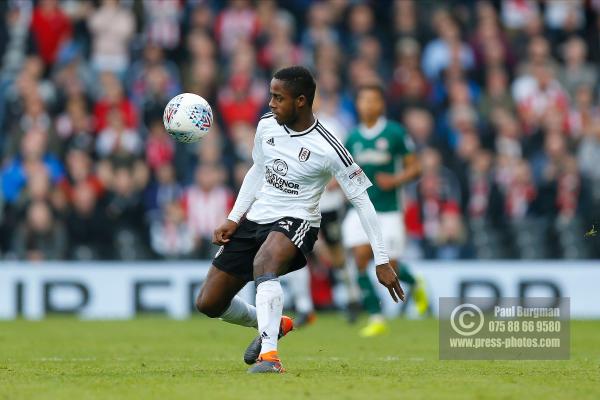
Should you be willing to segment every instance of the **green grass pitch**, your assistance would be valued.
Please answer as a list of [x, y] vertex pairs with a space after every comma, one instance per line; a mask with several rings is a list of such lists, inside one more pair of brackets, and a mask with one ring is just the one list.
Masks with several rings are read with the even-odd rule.
[[361, 339], [356, 334], [358, 326], [348, 326], [339, 315], [320, 316], [315, 325], [292, 333], [280, 342], [280, 354], [288, 371], [285, 375], [248, 375], [242, 359], [243, 350], [254, 335], [253, 330], [203, 318], [179, 321], [156, 318], [108, 322], [82, 322], [67, 318], [54, 318], [39, 322], [16, 321], [0, 323], [0, 399], [203, 399], [328, 399], [553, 399], [600, 399], [600, 321], [574, 321], [571, 326], [571, 360], [565, 361], [438, 361], [437, 320], [394, 320], [390, 334], [376, 339]]

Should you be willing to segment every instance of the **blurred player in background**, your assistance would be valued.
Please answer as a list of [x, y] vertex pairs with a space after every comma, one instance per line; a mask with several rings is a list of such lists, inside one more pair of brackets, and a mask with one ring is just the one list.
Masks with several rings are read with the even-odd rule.
[[307, 263], [306, 267], [289, 273], [285, 277], [285, 281], [287, 282], [293, 302], [295, 312], [294, 321], [294, 327], [295, 329], [303, 327], [314, 322], [316, 318], [311, 290], [311, 276], [309, 266]]
[[[376, 210], [384, 241], [390, 257], [390, 263], [402, 281], [412, 286], [412, 291], [419, 313], [425, 313], [429, 305], [423, 286], [411, 273], [406, 265], [398, 260], [402, 255], [405, 243], [405, 228], [401, 200], [400, 187], [420, 177], [421, 168], [417, 155], [413, 153], [413, 143], [403, 127], [397, 123], [386, 119], [385, 114], [385, 100], [383, 88], [377, 84], [358, 87], [356, 105], [360, 123], [349, 135], [345, 145], [373, 184], [367, 191]], [[368, 324], [360, 332], [361, 336], [369, 337], [385, 333], [387, 328], [382, 312], [379, 298], [372, 283], [367, 274], [367, 268], [373, 257], [368, 238], [362, 229], [358, 214], [354, 208], [350, 208], [343, 222], [342, 233], [344, 247], [351, 249], [358, 271], [358, 280], [362, 293], [364, 307], [370, 316]]]
[[[346, 262], [342, 240], [341, 224], [346, 211], [346, 200], [343, 192], [336, 180], [332, 179], [326, 187], [320, 201], [319, 206], [322, 216], [320, 231], [321, 240], [315, 247], [315, 254], [333, 270], [335, 280], [344, 284], [347, 293], [346, 300], [347, 316], [350, 323], [355, 322], [361, 309], [360, 298], [360, 289], [357, 282], [356, 266]], [[348, 129], [340, 117], [339, 108], [335, 103], [336, 99], [331, 93], [320, 89], [319, 94], [315, 100], [317, 110], [316, 114], [321, 124], [336, 135], [337, 139], [342, 143], [346, 141], [348, 134]], [[328, 75], [324, 74], [320, 80], [325, 82]]]
[[320, 208], [322, 213], [321, 230], [320, 232], [322, 240], [316, 248], [316, 253], [320, 255], [322, 259], [327, 260], [327, 264], [333, 269], [335, 280], [344, 283], [347, 294], [347, 299], [346, 309], [348, 321], [351, 323], [355, 322], [361, 309], [360, 298], [361, 294], [357, 282], [356, 268], [353, 264], [346, 262], [345, 252], [342, 241], [342, 232], [341, 223], [345, 213], [346, 204], [344, 196], [336, 180], [332, 180], [326, 188], [321, 199]]

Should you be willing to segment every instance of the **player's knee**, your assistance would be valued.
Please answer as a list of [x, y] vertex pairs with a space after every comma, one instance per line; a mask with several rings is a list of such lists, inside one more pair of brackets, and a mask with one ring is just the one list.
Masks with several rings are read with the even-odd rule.
[[274, 256], [266, 252], [260, 252], [255, 258], [253, 264], [253, 271], [254, 277], [261, 276], [267, 274], [276, 274], [278, 270], [278, 262]]
[[206, 299], [201, 294], [197, 297], [195, 305], [199, 312], [205, 315], [210, 318], [217, 318], [221, 316], [224, 311], [222, 307], [217, 303]]

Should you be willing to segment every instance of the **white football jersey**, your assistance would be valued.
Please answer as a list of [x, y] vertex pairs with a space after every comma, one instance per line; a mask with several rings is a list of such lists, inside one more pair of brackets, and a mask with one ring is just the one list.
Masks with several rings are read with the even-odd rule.
[[321, 219], [319, 201], [326, 185], [334, 175], [348, 199], [352, 199], [363, 192], [372, 185], [362, 170], [353, 160], [350, 154], [333, 134], [326, 130], [318, 120], [309, 128], [302, 132], [296, 132], [285, 126], [278, 124], [270, 112], [261, 117], [257, 127], [252, 155], [254, 164], [264, 172], [263, 184], [245, 218], [261, 224], [273, 222], [284, 217], [293, 217], [309, 221], [311, 226], [318, 227]]

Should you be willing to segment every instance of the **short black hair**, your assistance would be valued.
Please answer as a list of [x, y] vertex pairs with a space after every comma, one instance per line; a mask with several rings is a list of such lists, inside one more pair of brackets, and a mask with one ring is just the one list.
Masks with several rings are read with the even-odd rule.
[[310, 106], [312, 106], [314, 100], [316, 89], [316, 83], [314, 77], [308, 69], [302, 66], [292, 66], [278, 70], [273, 76], [273, 78], [285, 82], [287, 87], [292, 91], [295, 97], [302, 95], [306, 97]]
[[378, 92], [385, 101], [386, 96], [385, 91], [385, 90], [382, 84], [376, 82], [373, 82], [369, 83], [361, 84], [356, 90], [356, 98], [363, 91], [373, 90], [374, 91]]

